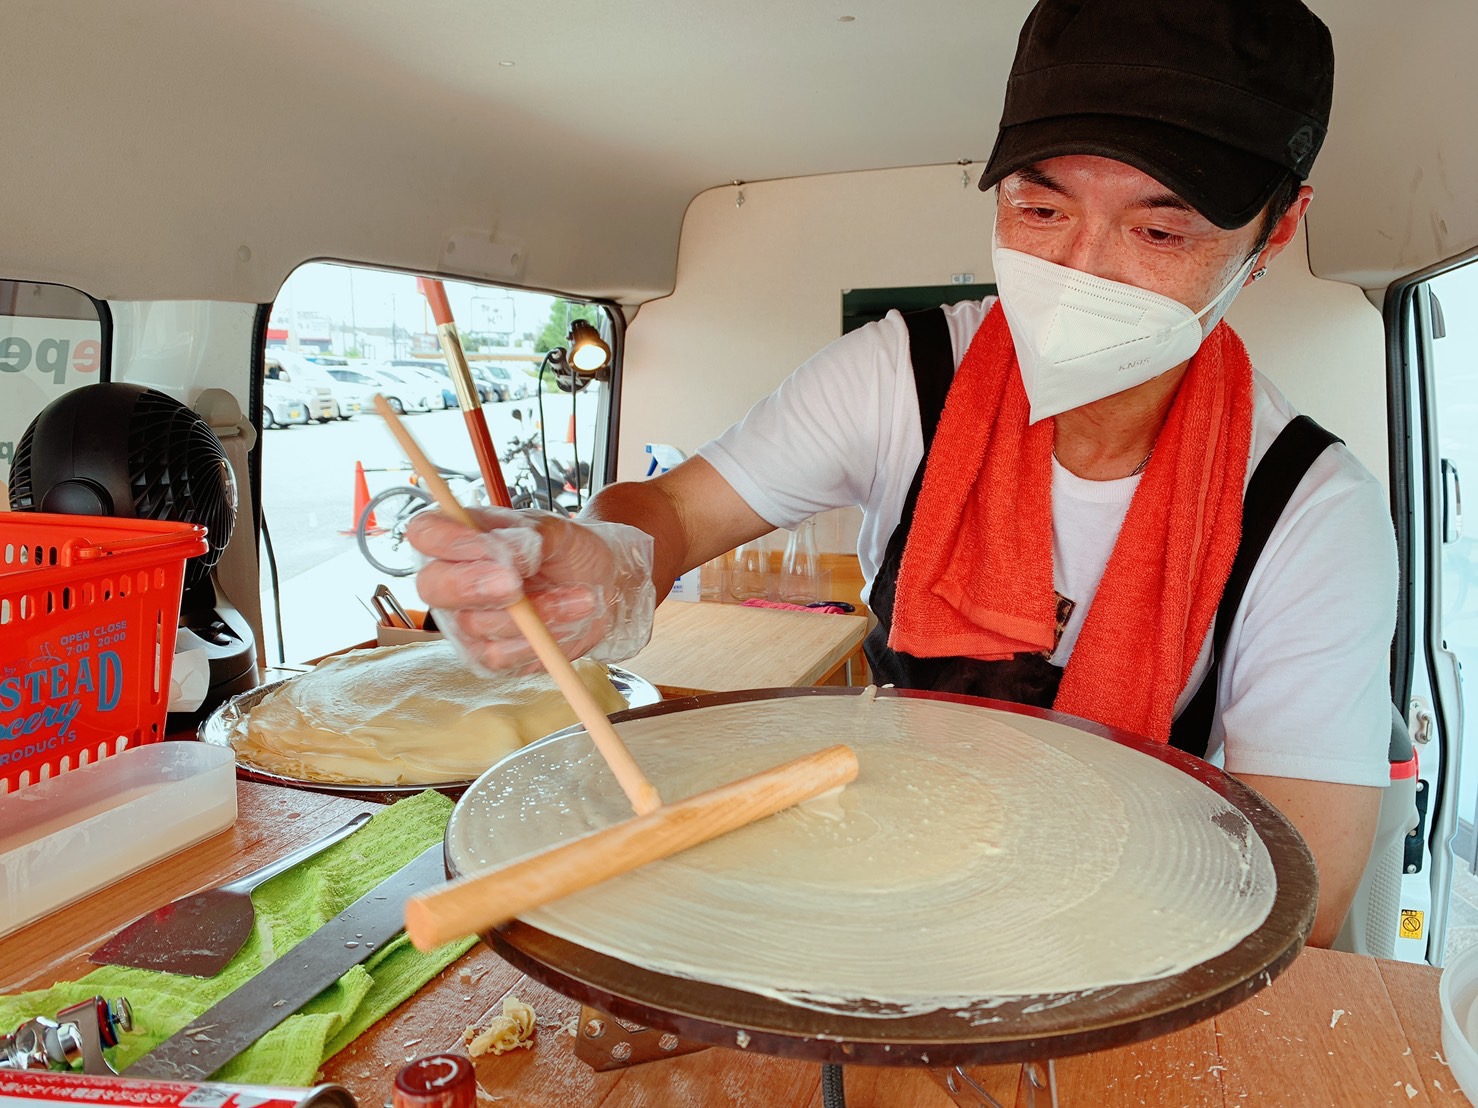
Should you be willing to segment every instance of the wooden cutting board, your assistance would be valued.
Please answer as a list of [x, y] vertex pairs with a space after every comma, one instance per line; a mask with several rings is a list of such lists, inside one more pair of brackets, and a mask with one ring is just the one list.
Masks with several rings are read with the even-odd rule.
[[813, 685], [829, 674], [858, 649], [869, 626], [863, 616], [787, 611], [717, 603], [668, 601], [658, 607], [651, 643], [621, 666], [649, 680], [669, 698], [710, 692]]

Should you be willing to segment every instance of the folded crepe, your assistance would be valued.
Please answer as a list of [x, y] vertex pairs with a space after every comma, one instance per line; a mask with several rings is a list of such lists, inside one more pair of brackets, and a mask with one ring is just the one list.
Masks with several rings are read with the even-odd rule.
[[[525, 744], [577, 722], [576, 716], [548, 675], [486, 677], [470, 672], [446, 641], [432, 641], [354, 652], [329, 659], [266, 695], [230, 733], [239, 759], [262, 770], [292, 778], [344, 784], [397, 785], [448, 783], [469, 780]], [[574, 668], [607, 714], [627, 706], [602, 664], [582, 659]]]

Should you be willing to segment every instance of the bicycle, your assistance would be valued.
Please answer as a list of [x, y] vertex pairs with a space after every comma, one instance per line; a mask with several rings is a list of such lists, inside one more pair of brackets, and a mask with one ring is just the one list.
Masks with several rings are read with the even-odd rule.
[[[389, 487], [372, 497], [356, 522], [355, 541], [366, 560], [378, 571], [394, 577], [411, 576], [420, 564], [405, 540], [405, 533], [412, 516], [435, 503], [413, 473], [408, 484]], [[513, 439], [499, 461], [503, 467], [521, 455], [522, 467], [509, 482], [511, 506], [515, 509], [537, 508], [570, 516], [576, 515], [580, 499], [569, 483], [574, 474], [558, 463], [552, 463], [552, 480], [566, 483], [551, 490], [543, 472], [544, 457], [535, 438]], [[438, 473], [447, 480], [457, 500], [470, 507], [488, 506], [491, 501], [481, 474], [438, 467]], [[589, 467], [581, 465], [581, 474], [588, 485]]]
[[[414, 473], [409, 484], [391, 486], [372, 497], [356, 522], [355, 535], [358, 547], [368, 562], [379, 571], [393, 577], [409, 576], [418, 569], [419, 561], [405, 540], [405, 533], [412, 516], [434, 503], [432, 496], [419, 485]], [[479, 474], [438, 467], [438, 473], [447, 480], [457, 501], [469, 506], [487, 506], [490, 502], [483, 479]]]

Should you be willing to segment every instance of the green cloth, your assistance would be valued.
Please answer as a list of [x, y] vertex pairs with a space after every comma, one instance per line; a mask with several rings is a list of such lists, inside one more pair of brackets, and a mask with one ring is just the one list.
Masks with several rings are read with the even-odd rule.
[[[49, 989], [0, 997], [0, 1030], [7, 1031], [36, 1016], [54, 1017], [60, 1010], [93, 996], [126, 997], [133, 1008], [134, 1026], [113, 1052], [113, 1065], [120, 1071], [182, 1028], [314, 930], [443, 837], [453, 802], [435, 791], [426, 791], [381, 810], [367, 825], [317, 856], [272, 879], [253, 892], [256, 927], [241, 950], [218, 976], [208, 980], [138, 969], [103, 966], [75, 982], [62, 982]], [[416, 991], [473, 945], [476, 939], [461, 940], [430, 953], [419, 952], [402, 934], [329, 987], [214, 1076], [216, 1080], [256, 1084], [310, 1086], [322, 1063]]]

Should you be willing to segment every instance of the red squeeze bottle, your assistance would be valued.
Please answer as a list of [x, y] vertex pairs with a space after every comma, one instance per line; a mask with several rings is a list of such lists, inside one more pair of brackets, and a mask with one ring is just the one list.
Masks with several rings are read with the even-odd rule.
[[477, 1085], [473, 1067], [467, 1057], [451, 1054], [435, 1054], [416, 1059], [401, 1068], [394, 1079], [393, 1100], [394, 1108], [475, 1108]]

